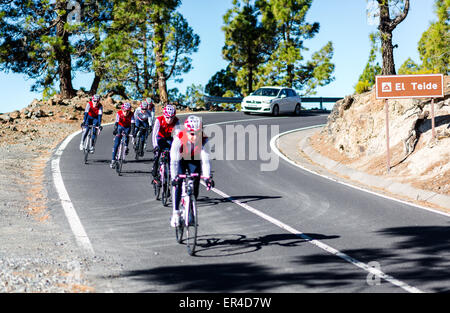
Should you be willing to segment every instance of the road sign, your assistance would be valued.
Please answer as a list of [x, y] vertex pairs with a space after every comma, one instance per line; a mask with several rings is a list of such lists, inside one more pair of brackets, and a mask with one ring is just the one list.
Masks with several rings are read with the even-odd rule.
[[384, 76], [376, 76], [376, 99], [384, 99], [386, 118], [386, 130], [387, 152], [387, 171], [390, 172], [390, 156], [389, 123], [389, 113], [387, 99], [412, 98], [431, 98], [432, 128], [432, 137], [434, 140], [436, 136], [435, 129], [434, 102], [434, 98], [440, 98], [444, 96], [444, 91], [443, 74], [429, 74], [425, 75], [406, 75]]
[[384, 76], [376, 76], [376, 99], [382, 99], [407, 98], [439, 98], [444, 96], [444, 91], [443, 74], [429, 74], [427, 75], [406, 75]]

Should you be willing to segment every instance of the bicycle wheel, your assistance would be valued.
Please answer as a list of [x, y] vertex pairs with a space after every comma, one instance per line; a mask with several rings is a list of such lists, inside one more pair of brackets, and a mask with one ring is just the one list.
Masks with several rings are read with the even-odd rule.
[[164, 169], [164, 177], [162, 181], [162, 202], [164, 206], [167, 206], [170, 194], [170, 187], [168, 171], [168, 166], [169, 165], [165, 164]]
[[117, 157], [116, 167], [116, 171], [120, 177], [121, 175], [121, 174], [123, 162], [124, 146], [123, 142], [122, 140], [119, 146]]
[[175, 227], [175, 231], [176, 241], [179, 243], [181, 243], [183, 238], [184, 228], [184, 224], [185, 224], [183, 220], [183, 215], [185, 214], [181, 214], [181, 217], [179, 226]]
[[84, 150], [83, 148], [84, 156], [84, 164], [88, 164], [87, 163], [89, 152], [90, 147], [91, 143], [91, 134], [90, 129], [89, 129], [88, 137], [85, 139], [84, 144]]
[[185, 222], [186, 228], [186, 242], [188, 254], [192, 256], [194, 255], [197, 241], [198, 218], [197, 211], [196, 201], [194, 196], [190, 196], [188, 209], [186, 213], [185, 219], [188, 220]]
[[139, 131], [136, 136], [137, 140], [137, 143], [136, 141], [134, 145], [135, 155], [135, 160], [138, 160], [140, 156], [140, 144], [141, 140], [140, 135], [140, 131]]
[[[159, 183], [160, 184], [155, 183], [153, 179], [152, 178], [152, 182], [154, 190], [156, 200], [160, 200], [161, 190], [161, 184]], [[158, 172], [159, 174], [159, 170], [158, 168]]]

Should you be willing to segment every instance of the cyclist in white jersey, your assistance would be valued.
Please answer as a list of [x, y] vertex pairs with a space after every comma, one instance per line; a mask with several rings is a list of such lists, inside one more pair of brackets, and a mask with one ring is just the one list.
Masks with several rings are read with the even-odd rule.
[[[184, 129], [175, 136], [171, 148], [170, 157], [172, 185], [174, 186], [173, 199], [173, 212], [170, 224], [173, 227], [179, 226], [180, 216], [179, 206], [181, 198], [181, 183], [178, 179], [178, 174], [185, 174], [186, 170], [189, 174], [196, 173], [203, 176], [208, 189], [214, 187], [214, 182], [211, 178], [210, 171], [210, 167], [209, 154], [206, 147], [208, 137], [203, 135], [201, 118], [191, 115], [186, 120], [184, 124]], [[194, 180], [194, 197], [198, 198], [200, 179]]]

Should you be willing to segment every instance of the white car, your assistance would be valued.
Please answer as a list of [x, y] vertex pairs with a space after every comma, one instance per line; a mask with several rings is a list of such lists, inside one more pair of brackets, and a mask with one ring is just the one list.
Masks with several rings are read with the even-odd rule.
[[281, 113], [293, 113], [296, 115], [300, 115], [301, 105], [301, 98], [292, 88], [276, 87], [262, 87], [252, 93], [243, 99], [241, 105], [241, 111], [246, 114], [253, 113], [266, 113], [274, 115], [272, 116], [277, 116]]

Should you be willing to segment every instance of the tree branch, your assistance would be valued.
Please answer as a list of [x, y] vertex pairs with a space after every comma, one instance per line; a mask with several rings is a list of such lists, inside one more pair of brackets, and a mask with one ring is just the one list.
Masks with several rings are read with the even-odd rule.
[[405, 6], [403, 12], [399, 15], [393, 20], [389, 23], [389, 30], [392, 31], [405, 19], [408, 14], [410, 6], [410, 0], [405, 0]]

